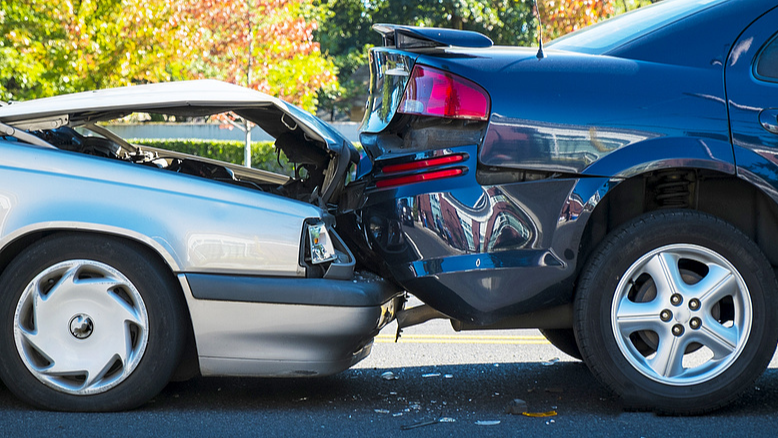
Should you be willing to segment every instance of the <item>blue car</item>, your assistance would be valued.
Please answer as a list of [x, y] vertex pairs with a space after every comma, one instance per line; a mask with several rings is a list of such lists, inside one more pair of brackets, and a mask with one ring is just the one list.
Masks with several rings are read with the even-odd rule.
[[778, 343], [778, 290], [774, 269], [778, 264], [778, 8], [774, 0], [667, 0], [590, 27], [537, 48], [497, 47], [484, 35], [468, 31], [376, 24], [384, 43], [370, 52], [370, 92], [360, 136], [365, 154], [339, 202], [338, 229], [361, 264], [394, 281], [425, 302], [421, 307], [403, 310], [397, 317], [401, 328], [433, 318], [449, 318], [455, 330], [522, 328], [539, 328], [553, 345], [585, 362], [597, 378], [632, 408], [677, 414], [698, 414], [722, 407], [743, 393], [766, 368]]

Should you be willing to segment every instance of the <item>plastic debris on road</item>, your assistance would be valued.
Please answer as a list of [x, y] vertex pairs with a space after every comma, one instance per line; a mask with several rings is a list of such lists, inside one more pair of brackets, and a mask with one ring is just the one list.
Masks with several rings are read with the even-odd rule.
[[519, 399], [514, 399], [506, 405], [505, 413], [510, 414], [517, 415], [522, 414], [528, 411], [528, 407], [527, 403], [523, 400]]
[[387, 371], [381, 374], [381, 378], [385, 380], [397, 380], [400, 378], [392, 372], [391, 371]]
[[475, 424], [481, 426], [491, 426], [498, 425], [502, 422], [499, 420], [479, 420], [481, 421], [476, 421]]
[[445, 374], [444, 377], [446, 379], [450, 379], [454, 378], [454, 375], [452, 374]]
[[375, 414], [376, 413], [383, 414], [389, 414], [390, 412], [389, 410], [383, 409], [374, 409]]
[[560, 359], [556, 357], [544, 362], [542, 362], [542, 365], [547, 366], [551, 366], [556, 364]]
[[416, 423], [409, 425], [405, 425], [401, 426], [401, 430], [408, 430], [440, 423], [452, 423], [456, 421], [455, 419], [448, 417], [444, 417], [440, 418]]
[[528, 412], [523, 412], [522, 415], [529, 417], [537, 417], [535, 418], [548, 417], [556, 416], [558, 415], [556, 411], [552, 410], [553, 411], [543, 412], [538, 412], [534, 413]]
[[424, 378], [437, 377], [441, 376], [441, 373], [426, 373], [428, 374], [423, 374], [422, 377]]

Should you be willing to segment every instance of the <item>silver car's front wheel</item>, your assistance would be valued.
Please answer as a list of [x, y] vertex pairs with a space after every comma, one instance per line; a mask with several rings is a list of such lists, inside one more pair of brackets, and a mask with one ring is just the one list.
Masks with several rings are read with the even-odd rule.
[[120, 272], [107, 264], [91, 260], [68, 260], [46, 268], [29, 283], [20, 297], [14, 317], [14, 337], [18, 353], [30, 373], [46, 385], [64, 393], [82, 395], [102, 393], [122, 382], [135, 370], [145, 351], [148, 341], [148, 318], [145, 304], [135, 285]]
[[774, 352], [778, 338], [778, 325], [774, 317], [778, 307], [778, 292], [772, 267], [755, 243], [734, 227], [714, 217], [694, 211], [664, 211], [649, 213], [611, 232], [590, 258], [581, 275], [576, 292], [574, 320], [575, 335], [585, 362], [601, 381], [620, 396], [631, 407], [675, 414], [689, 414], [706, 412], [723, 406], [743, 392], [763, 372]]
[[40, 241], [21, 252], [0, 275], [0, 325], [0, 376], [8, 388], [24, 401], [46, 409], [77, 411], [112, 411], [133, 408], [153, 397], [167, 383], [179, 360], [186, 335], [182, 314], [184, 305], [172, 274], [164, 270], [153, 254], [140, 245], [109, 236], [57, 234]]

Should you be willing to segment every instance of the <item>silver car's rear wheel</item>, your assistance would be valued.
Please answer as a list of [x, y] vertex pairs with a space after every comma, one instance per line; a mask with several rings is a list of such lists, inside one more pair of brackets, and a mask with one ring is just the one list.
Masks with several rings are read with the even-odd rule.
[[107, 264], [91, 260], [68, 260], [45, 269], [28, 284], [19, 300], [14, 317], [14, 335], [17, 351], [30, 373], [46, 385], [64, 393], [82, 395], [102, 393], [122, 382], [135, 370], [145, 351], [148, 341], [148, 317], [146, 307], [138, 290], [127, 277]]
[[179, 361], [186, 338], [184, 315], [185, 304], [172, 275], [152, 252], [136, 243], [109, 236], [61, 233], [52, 235], [26, 248], [7, 266], [0, 278], [0, 378], [16, 396], [29, 403], [45, 409], [72, 411], [113, 411], [133, 408], [149, 400], [166, 385]]

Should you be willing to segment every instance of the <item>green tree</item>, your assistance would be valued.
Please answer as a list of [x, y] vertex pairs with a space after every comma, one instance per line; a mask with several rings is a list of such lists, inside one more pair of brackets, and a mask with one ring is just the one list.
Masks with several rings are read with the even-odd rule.
[[319, 43], [314, 41], [313, 36], [321, 11], [315, 6], [302, 0], [187, 0], [186, 15], [195, 31], [191, 35], [194, 44], [200, 51], [195, 57], [197, 62], [192, 65], [194, 74], [215, 77], [267, 93], [295, 103], [309, 110], [315, 110], [317, 103], [316, 93], [319, 89], [336, 87], [337, 81], [333, 64], [321, 54]]
[[62, 24], [63, 18], [60, 13], [62, 2], [58, 0], [46, 1], [35, 1], [1, 0], [0, 5], [0, 96], [3, 100], [18, 99], [33, 95], [51, 95], [68, 90], [67, 83], [62, 81], [56, 67], [60, 70], [67, 65], [67, 56], [68, 48], [66, 32]]
[[550, 40], [590, 25], [613, 15], [614, 11], [612, 0], [543, 0], [539, 6], [539, 10], [543, 25], [543, 40]]
[[337, 108], [342, 111], [348, 111], [352, 105], [357, 105], [366, 95], [366, 85], [362, 80], [366, 75], [354, 75], [355, 71], [366, 65], [367, 59], [367, 51], [374, 45], [380, 43], [380, 36], [371, 29], [373, 23], [372, 10], [363, 0], [321, 0], [316, 3], [324, 13], [323, 19], [314, 36], [325, 56], [333, 62], [338, 72], [338, 86], [320, 91], [319, 98], [322, 107], [333, 116]]
[[441, 0], [434, 2], [421, 2], [410, 0], [386, 0], [377, 3], [376, 9], [372, 16], [375, 22], [387, 22], [429, 27], [442, 27], [481, 32], [492, 38], [496, 45], [526, 45], [533, 41], [531, 33], [533, 29], [531, 1], [523, 0]]
[[200, 77], [214, 77], [251, 87], [296, 103], [309, 110], [316, 107], [316, 91], [321, 88], [333, 88], [337, 82], [334, 65], [320, 54], [318, 43], [313, 41], [313, 33], [322, 11], [303, 0], [0, 0], [0, 100], [21, 100], [99, 88]]
[[143, 82], [154, 82], [181, 78], [183, 64], [189, 55], [185, 37], [186, 30], [175, 17], [177, 4], [159, 0], [1, 0], [0, 5], [0, 90], [3, 99], [27, 99], [77, 91]]
[[[317, 91], [337, 88], [337, 81], [334, 65], [321, 55], [319, 43], [313, 41], [313, 32], [317, 26], [317, 18], [321, 13], [319, 8], [301, 0], [188, 0], [186, 4], [186, 16], [196, 31], [191, 34], [195, 46], [201, 49], [193, 66], [193, 73], [202, 77], [207, 76], [218, 78], [270, 94], [295, 103], [310, 111], [314, 111], [318, 103]], [[245, 134], [244, 165], [251, 167], [251, 134], [252, 124], [247, 120], [236, 117], [222, 117], [221, 120], [242, 130]]]
[[321, 44], [323, 51], [330, 56], [339, 69], [339, 80], [341, 87], [335, 92], [321, 98], [329, 108], [354, 106], [354, 102], [365, 100], [367, 89], [363, 81], [364, 73], [353, 76], [354, 72], [367, 63], [367, 50], [372, 46], [380, 43], [380, 36], [370, 29], [373, 23], [391, 23], [431, 27], [443, 27], [477, 31], [486, 34], [500, 45], [527, 45], [535, 40], [535, 23], [532, 19], [531, 0], [439, 0], [435, 2], [421, 2], [413, 0], [378, 0], [374, 1], [352, 0], [329, 0], [319, 4], [326, 8], [328, 12], [316, 37]]

